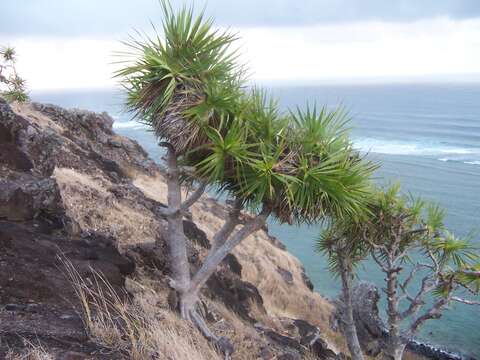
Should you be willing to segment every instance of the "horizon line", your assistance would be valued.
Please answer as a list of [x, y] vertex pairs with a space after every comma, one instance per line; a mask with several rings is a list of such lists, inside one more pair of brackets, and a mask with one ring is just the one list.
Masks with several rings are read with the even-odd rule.
[[[247, 86], [253, 86], [257, 85], [266, 86], [303, 86], [307, 87], [314, 86], [350, 86], [389, 85], [480, 85], [480, 73], [472, 74], [460, 74], [434, 75], [399, 77], [369, 77], [347, 78], [328, 78], [307, 80], [305, 79], [296, 80], [272, 79], [253, 79], [246, 82]], [[45, 88], [31, 88], [28, 92], [47, 92], [70, 91], [103, 91], [122, 90], [121, 86], [104, 86], [100, 86]]]

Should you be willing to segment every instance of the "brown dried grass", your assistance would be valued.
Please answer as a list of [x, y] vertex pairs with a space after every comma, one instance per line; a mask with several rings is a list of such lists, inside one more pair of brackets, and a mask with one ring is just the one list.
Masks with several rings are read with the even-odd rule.
[[152, 358], [167, 360], [219, 360], [220, 357], [205, 339], [194, 328], [171, 312], [152, 306], [152, 298], [156, 296], [152, 289], [145, 289], [146, 296], [135, 301], [128, 300], [128, 296], [120, 296], [105, 279], [102, 275], [92, 270], [94, 280], [90, 283], [82, 279], [71, 263], [64, 261], [67, 273], [81, 303], [84, 323], [86, 329], [91, 340], [104, 347], [124, 354], [125, 359], [140, 360]]
[[54, 357], [39, 343], [36, 344], [31, 342], [26, 339], [23, 339], [26, 348], [23, 352], [19, 352], [9, 351], [5, 356], [5, 360], [54, 360]]

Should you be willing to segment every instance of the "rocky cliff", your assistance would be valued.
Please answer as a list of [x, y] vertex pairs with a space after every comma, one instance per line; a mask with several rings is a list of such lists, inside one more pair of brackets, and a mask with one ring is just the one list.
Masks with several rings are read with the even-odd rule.
[[[157, 212], [166, 200], [166, 187], [161, 169], [148, 156], [139, 144], [112, 131], [113, 119], [106, 113], [99, 114], [80, 110], [66, 110], [56, 106], [33, 103], [9, 105], [0, 99], [0, 359], [24, 351], [25, 347], [39, 346], [54, 359], [121, 359], [130, 357], [129, 353], [94, 338], [91, 331], [86, 331], [80, 301], [64, 269], [65, 260], [71, 263], [82, 279], [93, 279], [95, 273], [101, 273], [116, 291], [125, 295], [131, 301], [148, 291], [153, 311], [171, 312], [169, 299], [172, 293], [168, 285], [169, 265], [166, 246], [163, 237], [167, 223]], [[341, 336], [328, 327], [333, 306], [314, 291], [300, 263], [265, 228], [247, 239], [224, 262], [208, 283], [202, 297], [204, 315], [214, 331], [232, 339], [236, 349], [233, 359], [296, 359], [305, 358], [332, 359], [345, 357], [341, 352], [345, 348]], [[189, 217], [184, 219], [184, 225], [189, 241], [189, 257], [192, 267], [196, 267], [210, 245], [212, 234], [221, 226], [226, 213], [225, 206], [205, 195], [192, 209]], [[174, 355], [158, 350], [154, 358], [175, 359]]]

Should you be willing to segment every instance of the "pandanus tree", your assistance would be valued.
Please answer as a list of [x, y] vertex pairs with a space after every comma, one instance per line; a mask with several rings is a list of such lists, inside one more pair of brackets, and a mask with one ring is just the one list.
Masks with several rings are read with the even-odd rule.
[[[480, 288], [478, 254], [474, 248], [464, 239], [459, 239], [446, 230], [444, 223], [444, 211], [437, 205], [402, 195], [397, 184], [383, 191], [379, 190], [372, 197], [367, 218], [358, 223], [346, 222], [337, 222], [326, 234], [325, 244], [336, 246], [336, 239], [349, 238], [357, 244], [361, 255], [367, 250], [374, 261], [385, 274], [386, 287], [383, 289], [387, 296], [387, 317], [388, 337], [383, 348], [384, 358], [400, 360], [408, 343], [426, 321], [439, 318], [444, 310], [453, 302], [460, 302], [466, 304], [480, 304], [475, 298]], [[351, 252], [347, 252], [349, 259], [353, 259]], [[344, 252], [339, 258], [345, 257]]]
[[10, 102], [16, 101], [23, 102], [28, 101], [29, 97], [26, 91], [26, 81], [18, 75], [16, 64], [16, 53], [14, 48], [10, 47], [5, 47], [0, 50], [0, 95]]
[[[260, 90], [246, 91], [243, 76], [243, 68], [237, 65], [236, 53], [231, 48], [236, 36], [213, 28], [212, 20], [204, 17], [203, 13], [195, 17], [192, 9], [173, 10], [167, 2], [163, 2], [163, 36], [128, 41], [133, 56], [116, 74], [122, 79], [128, 95], [127, 106], [140, 120], [151, 126], [166, 151], [166, 173], [168, 192], [167, 206], [159, 211], [168, 221], [167, 240], [170, 252], [171, 286], [177, 292], [181, 317], [194, 323], [206, 337], [218, 343], [220, 339], [211, 333], [195, 308], [202, 287], [226, 256], [244, 239], [264, 226], [269, 215], [286, 224], [313, 223], [326, 216], [353, 216], [363, 208], [372, 166], [361, 159], [352, 147], [345, 128], [346, 114], [340, 110], [329, 111], [313, 107], [284, 114], [279, 111], [277, 103]], [[213, 236], [212, 245], [201, 266], [194, 274], [190, 273], [182, 221], [186, 211], [198, 200], [207, 187], [225, 195], [230, 201], [229, 213], [221, 229]], [[197, 189], [186, 199], [182, 198], [182, 185], [196, 185]], [[245, 209], [252, 213], [246, 221], [240, 221], [240, 212]]]
[[368, 255], [368, 247], [365, 246], [363, 220], [362, 216], [359, 216], [355, 219], [333, 219], [326, 224], [323, 229], [317, 242], [317, 251], [327, 256], [329, 269], [331, 273], [340, 278], [342, 286], [341, 306], [343, 314], [340, 325], [345, 336], [352, 360], [363, 360], [364, 358], [358, 337], [355, 323], [352, 296], [352, 289], [357, 267]]

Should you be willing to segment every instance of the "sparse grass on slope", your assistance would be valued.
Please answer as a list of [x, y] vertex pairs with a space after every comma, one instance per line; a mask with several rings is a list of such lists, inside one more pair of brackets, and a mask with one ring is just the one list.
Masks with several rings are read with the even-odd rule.
[[26, 348], [23, 352], [19, 353], [18, 352], [10, 351], [6, 354], [5, 360], [54, 360], [54, 357], [50, 354], [47, 351], [41, 344], [35, 344], [25, 339], [24, 341]]
[[221, 358], [204, 338], [188, 324], [177, 317], [174, 313], [152, 306], [148, 298], [139, 299], [134, 302], [129, 300], [127, 296], [123, 297], [119, 296], [101, 274], [92, 271], [93, 277], [88, 281], [80, 276], [71, 263], [64, 261], [68, 274], [82, 305], [84, 325], [91, 340], [104, 347], [123, 353], [126, 359], [141, 360], [152, 358], [170, 360], [216, 360]]

